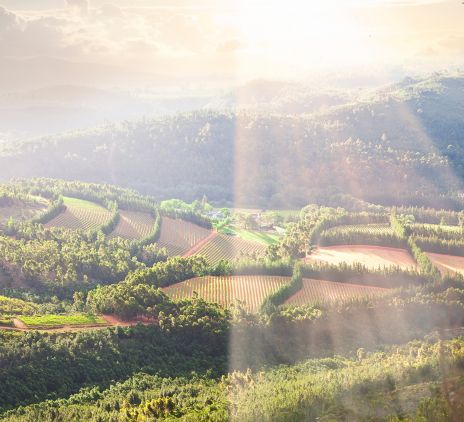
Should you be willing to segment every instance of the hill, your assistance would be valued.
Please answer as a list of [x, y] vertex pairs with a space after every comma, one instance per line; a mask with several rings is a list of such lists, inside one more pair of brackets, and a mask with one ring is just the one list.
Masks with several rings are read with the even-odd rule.
[[147, 119], [34, 139], [17, 144], [3, 143], [0, 160], [3, 179], [21, 176], [44, 176], [100, 182], [112, 182], [154, 195], [157, 199], [179, 197], [190, 201], [206, 194], [211, 201], [232, 202], [239, 206], [278, 207], [302, 206], [309, 202], [336, 203], [342, 195], [350, 195], [373, 203], [390, 204], [432, 205], [436, 207], [461, 208], [463, 202], [454, 195], [462, 186], [464, 154], [461, 144], [464, 128], [461, 116], [464, 108], [464, 77], [460, 75], [435, 75], [422, 81], [408, 80], [401, 84], [380, 89], [350, 103], [331, 107], [322, 112], [289, 116], [278, 114], [258, 114], [252, 111], [232, 112], [201, 111], [159, 119]]

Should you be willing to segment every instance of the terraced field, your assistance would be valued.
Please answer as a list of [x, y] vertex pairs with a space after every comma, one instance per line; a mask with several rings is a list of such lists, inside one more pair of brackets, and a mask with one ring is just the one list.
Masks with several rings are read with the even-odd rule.
[[109, 221], [112, 215], [110, 211], [95, 203], [88, 201], [75, 198], [64, 197], [64, 204], [66, 207], [65, 211], [60, 214], [45, 225], [45, 227], [61, 227], [73, 230], [95, 230]]
[[197, 251], [196, 254], [204, 256], [209, 264], [217, 264], [221, 259], [234, 260], [246, 255], [255, 254], [258, 256], [263, 256], [267, 248], [265, 244], [246, 240], [236, 236], [231, 236], [222, 234], [218, 234], [217, 236]]
[[298, 306], [315, 304], [320, 303], [327, 303], [339, 301], [347, 301], [354, 298], [369, 297], [379, 296], [388, 292], [390, 289], [368, 286], [359, 285], [312, 279], [303, 279], [303, 288], [286, 301], [285, 304]]
[[130, 240], [137, 240], [145, 238], [151, 234], [155, 220], [151, 214], [149, 213], [140, 212], [124, 210], [119, 210], [120, 218], [119, 223], [109, 237], [119, 237]]
[[306, 262], [323, 262], [337, 265], [344, 262], [350, 264], [360, 263], [369, 268], [374, 269], [386, 267], [398, 266], [404, 269], [408, 269], [417, 268], [417, 265], [411, 255], [406, 250], [401, 249], [377, 246], [359, 245], [337, 245], [339, 246], [321, 247], [317, 248], [310, 256], [306, 258]]
[[192, 297], [195, 292], [202, 298], [208, 301], [218, 303], [226, 307], [236, 303], [237, 300], [244, 302], [245, 308], [251, 312], [257, 312], [265, 298], [280, 287], [286, 284], [290, 281], [290, 277], [266, 276], [224, 276], [218, 277], [210, 276], [194, 278], [162, 289], [169, 296], [174, 299], [180, 299]]
[[448, 273], [452, 274], [457, 273], [464, 275], [464, 257], [433, 253], [425, 252], [432, 262], [438, 268], [442, 275]]
[[161, 231], [158, 243], [160, 247], [165, 247], [171, 256], [184, 254], [197, 244], [210, 235], [212, 231], [187, 221], [179, 219], [174, 219], [167, 217], [162, 217]]

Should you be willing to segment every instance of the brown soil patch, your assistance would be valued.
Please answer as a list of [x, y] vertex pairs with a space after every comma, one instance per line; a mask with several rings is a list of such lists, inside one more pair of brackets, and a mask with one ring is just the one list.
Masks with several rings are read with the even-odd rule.
[[426, 254], [432, 262], [439, 270], [442, 275], [448, 273], [452, 274], [457, 273], [464, 275], [464, 257], [442, 254], [431, 253], [427, 252]]
[[284, 304], [293, 305], [307, 305], [321, 303], [325, 303], [346, 301], [355, 298], [370, 297], [379, 296], [388, 292], [390, 289], [369, 286], [345, 283], [313, 279], [303, 279], [303, 285], [301, 289], [287, 300]]
[[404, 249], [377, 246], [363, 245], [339, 245], [327, 247], [318, 247], [310, 256], [306, 258], [306, 262], [323, 262], [337, 265], [343, 263], [352, 264], [359, 263], [371, 269], [387, 267], [398, 266], [404, 269], [416, 269], [417, 265], [411, 255]]

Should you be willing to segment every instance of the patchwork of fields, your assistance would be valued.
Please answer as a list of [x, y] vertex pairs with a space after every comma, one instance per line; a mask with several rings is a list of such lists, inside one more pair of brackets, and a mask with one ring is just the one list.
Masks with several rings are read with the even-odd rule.
[[320, 262], [337, 265], [343, 263], [352, 264], [359, 263], [369, 268], [374, 269], [386, 267], [392, 267], [397, 266], [403, 269], [416, 269], [417, 265], [412, 257], [406, 250], [402, 249], [376, 246], [362, 245], [336, 245], [338, 246], [322, 247], [317, 248], [311, 255], [306, 258], [306, 262], [313, 263]]
[[264, 243], [260, 243], [243, 239], [237, 236], [231, 236], [222, 234], [218, 234], [217, 236], [198, 250], [196, 254], [204, 256], [209, 264], [216, 264], [223, 259], [232, 260], [240, 258], [242, 256], [254, 255], [259, 256], [263, 256], [267, 247]]
[[224, 276], [218, 277], [210, 276], [194, 278], [162, 289], [169, 296], [174, 299], [180, 299], [192, 297], [195, 292], [202, 298], [208, 301], [218, 303], [226, 307], [236, 303], [237, 300], [244, 302], [245, 308], [251, 312], [257, 312], [265, 298], [270, 294], [289, 282], [290, 278], [286, 277], [270, 276]]
[[115, 229], [111, 234], [110, 237], [119, 237], [130, 240], [137, 240], [145, 238], [151, 234], [155, 220], [152, 215], [148, 213], [125, 210], [119, 210], [120, 218], [119, 222]]
[[303, 287], [285, 302], [286, 305], [308, 305], [320, 303], [327, 303], [341, 301], [346, 301], [354, 298], [371, 297], [379, 296], [389, 291], [389, 289], [376, 287], [350, 284], [322, 280], [310, 279], [303, 279]]
[[[257, 312], [266, 297], [281, 287], [290, 282], [290, 277], [244, 275], [246, 276], [223, 276], [219, 277], [209, 276], [194, 278], [162, 289], [171, 298], [178, 300], [193, 297], [195, 293], [205, 300], [217, 303], [226, 307], [234, 304], [238, 301], [243, 302], [245, 308], [251, 312]], [[344, 301], [355, 298], [379, 296], [386, 293], [390, 289], [310, 279], [303, 279], [303, 288], [284, 303], [288, 305], [307, 305], [339, 301]]]
[[85, 230], [95, 230], [109, 221], [112, 215], [110, 211], [95, 203], [88, 201], [75, 198], [64, 197], [64, 204], [66, 207], [65, 211], [61, 213], [45, 225], [45, 227], [61, 227], [74, 230], [80, 229]]
[[160, 247], [165, 247], [171, 256], [178, 255], [183, 255], [189, 251], [193, 247], [211, 234], [211, 230], [199, 226], [190, 222], [179, 219], [174, 219], [167, 217], [162, 217], [161, 231], [158, 243]]

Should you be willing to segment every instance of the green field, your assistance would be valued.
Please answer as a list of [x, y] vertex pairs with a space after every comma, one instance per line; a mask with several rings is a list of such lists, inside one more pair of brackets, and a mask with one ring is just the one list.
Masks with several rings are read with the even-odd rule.
[[57, 327], [67, 325], [90, 325], [101, 324], [103, 325], [108, 323], [101, 317], [89, 314], [76, 314], [72, 315], [52, 315], [30, 316], [22, 316], [17, 318], [29, 327], [40, 326], [53, 327]]
[[243, 239], [246, 240], [258, 242], [266, 245], [270, 245], [278, 242], [281, 236], [277, 233], [272, 233], [268, 232], [251, 230], [241, 229], [231, 226], [229, 226], [221, 230], [221, 233], [238, 236]]

